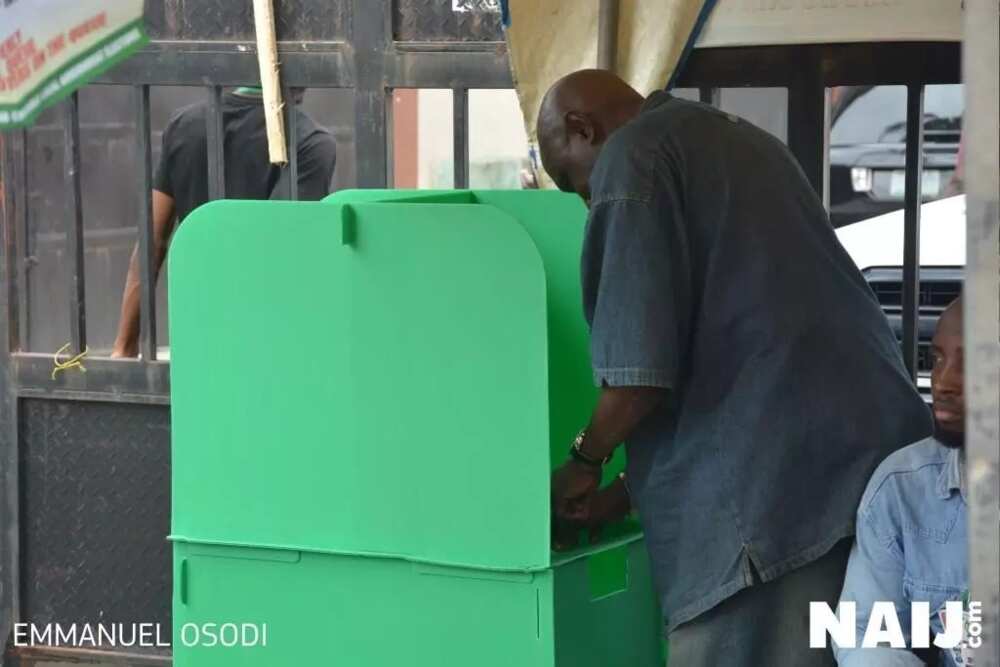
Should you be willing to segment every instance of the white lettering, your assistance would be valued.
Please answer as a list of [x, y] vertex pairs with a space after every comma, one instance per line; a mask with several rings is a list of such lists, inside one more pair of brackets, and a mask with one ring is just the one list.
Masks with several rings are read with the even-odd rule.
[[827, 648], [827, 638], [828, 634], [839, 647], [852, 648], [856, 646], [855, 628], [856, 620], [856, 602], [844, 601], [839, 604], [836, 614], [826, 602], [810, 602], [810, 648]]
[[982, 644], [982, 603], [978, 601], [971, 601], [969, 604], [969, 621], [967, 643], [970, 648], [979, 648]]
[[139, 623], [140, 647], [153, 647], [152, 638], [153, 630], [152, 623]]
[[130, 630], [130, 634], [128, 642], [125, 641], [125, 625], [120, 623], [119, 632], [119, 642], [118, 646], [123, 647], [132, 647], [136, 645], [137, 641], [137, 635], [135, 623], [128, 624]]
[[[224, 647], [232, 647], [236, 645], [239, 640], [239, 631], [236, 625], [232, 623], [226, 623], [221, 625], [219, 634], [220, 642]], [[231, 630], [232, 639], [227, 641], [226, 636], [227, 630]]]
[[97, 647], [92, 627], [89, 623], [82, 625], [82, 630], [79, 637], [79, 643], [75, 646], [82, 646], [85, 644], [89, 644], [92, 649]]
[[892, 648], [906, 648], [905, 640], [896, 612], [894, 604], [890, 602], [881, 601], [872, 603], [872, 612], [862, 642], [862, 648], [873, 648], [882, 643], [886, 643]]
[[51, 624], [45, 624], [43, 632], [38, 633], [38, 629], [33, 623], [31, 626], [31, 634], [30, 645], [35, 646], [39, 645], [50, 646], [52, 645], [52, 629]]
[[161, 634], [162, 627], [160, 624], [156, 624], [156, 635], [157, 639], [156, 646], [162, 648], [169, 648], [171, 644], [169, 641], [163, 641]]
[[[181, 629], [181, 640], [185, 647], [192, 647], [198, 645], [200, 638], [200, 631], [198, 626], [193, 623], [185, 623]], [[193, 631], [193, 639], [189, 639], [188, 631]]]
[[62, 626], [58, 622], [55, 626], [55, 645], [60, 646], [77, 646], [77, 627], [74, 622], [70, 627], [69, 632], [64, 634]]
[[963, 635], [963, 605], [961, 601], [949, 601], [945, 603], [945, 622], [944, 633], [937, 634], [934, 641], [935, 646], [942, 648], [953, 648], [958, 646], [962, 639]]
[[[259, 642], [260, 632], [258, 625], [246, 623], [241, 624], [241, 646], [248, 647], [257, 646]], [[253, 635], [253, 640], [248, 639], [248, 631], [252, 631]]]
[[202, 625], [201, 632], [212, 641], [201, 644], [202, 646], [211, 647], [218, 645], [218, 636], [216, 632], [217, 624], [215, 623], [206, 623]]
[[111, 624], [110, 627], [98, 623], [97, 644], [104, 646], [117, 646], [117, 635], [119, 634], [123, 624], [119, 623], [120, 624]]
[[930, 603], [926, 601], [914, 601], [911, 607], [911, 648], [929, 648], [930, 644]]
[[21, 638], [30, 636], [29, 631], [29, 624], [25, 623], [15, 623], [14, 628], [14, 646], [19, 647], [28, 645], [25, 638]]

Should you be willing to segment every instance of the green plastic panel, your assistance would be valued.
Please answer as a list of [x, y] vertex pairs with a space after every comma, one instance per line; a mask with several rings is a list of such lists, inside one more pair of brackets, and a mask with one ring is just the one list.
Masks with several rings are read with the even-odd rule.
[[[534, 242], [543, 262], [547, 281], [549, 360], [549, 405], [551, 462], [554, 467], [565, 461], [570, 444], [580, 428], [586, 425], [597, 396], [590, 364], [589, 335], [583, 315], [579, 265], [587, 210], [578, 196], [554, 191], [525, 190], [511, 191], [493, 190], [459, 191], [362, 189], [338, 191], [323, 200], [330, 203], [391, 202], [475, 204], [497, 207], [521, 223]], [[624, 469], [624, 450], [620, 448], [615, 459], [605, 470], [607, 482]]]
[[[174, 657], [176, 667], [270, 667], [274, 665], [350, 665], [360, 667], [462, 667], [662, 667], [660, 629], [642, 541], [611, 549], [627, 558], [629, 573], [626, 589], [595, 600], [589, 595], [587, 559], [578, 559], [539, 573], [501, 573], [407, 563], [400, 560], [175, 544]], [[240, 636], [232, 629], [219, 631], [223, 623], [235, 624], [247, 636], [249, 646], [222, 646], [210, 636], [226, 634], [227, 643]]]
[[[633, 523], [610, 528], [601, 543], [563, 554], [550, 553], [549, 480], [551, 468], [565, 460], [568, 443], [588, 418], [595, 399], [578, 276], [585, 212], [577, 197], [547, 192], [427, 192], [347, 191], [320, 203], [217, 202], [196, 210], [178, 232], [170, 252], [173, 447], [174, 663], [180, 667], [337, 664], [377, 667], [413, 666], [650, 667], [662, 665], [661, 623], [642, 539]], [[267, 626], [267, 646], [233, 647], [186, 644], [205, 623]]]
[[[504, 569], [535, 569], [549, 564], [549, 440], [545, 278], [536, 247], [518, 222], [491, 206], [360, 204], [350, 207], [319, 203], [223, 201], [199, 208], [176, 234], [170, 254], [170, 315], [172, 348], [173, 534], [179, 538], [215, 543], [289, 547], [303, 550], [394, 555], [424, 561]], [[353, 229], [353, 243], [344, 244], [344, 227]]]

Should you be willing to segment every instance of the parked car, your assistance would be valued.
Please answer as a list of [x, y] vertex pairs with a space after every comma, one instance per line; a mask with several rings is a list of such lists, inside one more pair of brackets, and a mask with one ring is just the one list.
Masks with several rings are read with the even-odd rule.
[[[902, 86], [842, 87], [832, 109], [833, 118], [830, 139], [830, 214], [834, 227], [839, 227], [900, 208], [904, 198], [906, 123], [906, 88]], [[922, 191], [924, 201], [933, 201], [945, 195], [957, 165], [964, 103], [962, 85], [936, 85], [925, 88], [924, 115], [924, 165]]]
[[[961, 293], [966, 257], [965, 195], [960, 195], [925, 204], [921, 207], [919, 316], [918, 327], [918, 386], [925, 399], [929, 401], [931, 363], [929, 350], [937, 320], [944, 308]], [[838, 237], [868, 281], [898, 339], [902, 341], [902, 283], [904, 211], [898, 210], [837, 229]]]

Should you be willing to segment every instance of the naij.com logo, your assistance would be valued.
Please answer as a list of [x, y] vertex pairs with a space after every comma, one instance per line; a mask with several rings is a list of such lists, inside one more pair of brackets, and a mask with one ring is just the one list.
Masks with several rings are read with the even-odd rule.
[[[909, 643], [906, 638], [894, 602], [878, 601], [872, 604], [871, 611], [860, 644], [860, 648], [873, 648], [883, 646], [900, 649], [911, 648], [931, 648], [931, 615], [930, 603], [925, 601], [911, 602]], [[858, 648], [857, 623], [857, 602], [841, 600], [835, 612], [826, 602], [810, 602], [810, 648], [826, 648], [828, 636], [841, 648]], [[957, 600], [946, 602], [938, 614], [943, 631], [934, 633], [933, 645], [942, 649], [978, 648], [982, 642], [982, 602], [971, 601], [967, 603]]]

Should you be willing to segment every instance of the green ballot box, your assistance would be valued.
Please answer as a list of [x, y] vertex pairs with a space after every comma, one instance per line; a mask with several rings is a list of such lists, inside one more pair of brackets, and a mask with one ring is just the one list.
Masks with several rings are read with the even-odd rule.
[[197, 209], [177, 232], [169, 257], [172, 364], [172, 537], [174, 548], [173, 647], [177, 667], [307, 665], [359, 667], [650, 667], [663, 665], [660, 620], [640, 529], [630, 522], [609, 531], [602, 541], [565, 554], [550, 551], [550, 477], [595, 403], [577, 269], [586, 213], [577, 198], [553, 192], [452, 192], [346, 191], [319, 203], [218, 201]]

